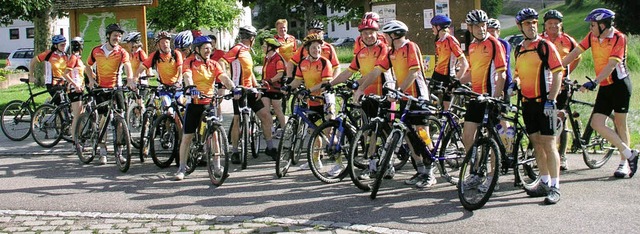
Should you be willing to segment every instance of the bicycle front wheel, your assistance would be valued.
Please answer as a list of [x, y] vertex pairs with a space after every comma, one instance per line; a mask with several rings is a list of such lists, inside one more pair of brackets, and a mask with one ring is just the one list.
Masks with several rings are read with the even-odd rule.
[[392, 131], [390, 136], [388, 137], [383, 149], [381, 155], [378, 168], [375, 176], [375, 180], [371, 186], [371, 190], [370, 199], [376, 199], [378, 192], [384, 178], [385, 173], [390, 166], [391, 159], [394, 153], [400, 148], [401, 144], [401, 140], [402, 135], [397, 131]]
[[61, 140], [62, 136], [62, 122], [63, 122], [61, 113], [57, 111], [55, 106], [46, 104], [37, 108], [33, 115], [31, 123], [31, 130], [33, 139], [35, 140], [37, 144], [45, 148], [50, 148], [54, 146]]
[[350, 176], [355, 186], [364, 191], [370, 191], [371, 188], [369, 184], [370, 180], [375, 177], [375, 173], [370, 175], [369, 160], [379, 160], [379, 155], [381, 155], [386, 137], [381, 128], [383, 124], [375, 122], [374, 123], [368, 124], [358, 131], [356, 133], [351, 144], [350, 152], [348, 156], [348, 167], [350, 170]]
[[94, 114], [89, 112], [85, 112], [79, 116], [76, 122], [74, 138], [76, 152], [81, 162], [88, 164], [93, 160], [96, 155], [95, 148], [98, 142], [97, 140], [99, 132], [98, 128], [98, 124]]
[[149, 146], [149, 154], [156, 165], [161, 168], [169, 167], [178, 153], [178, 135], [176, 126], [173, 117], [169, 115], [162, 115], [155, 121], [154, 126], [150, 131]]
[[586, 165], [591, 169], [596, 169], [601, 167], [609, 161], [616, 149], [604, 138], [594, 130], [590, 129], [583, 137], [582, 142], [586, 142], [582, 149], [583, 159]]
[[119, 170], [122, 172], [127, 172], [130, 167], [131, 161], [131, 144], [127, 124], [124, 118], [117, 114], [115, 114], [113, 125], [114, 125], [113, 131], [114, 149], [115, 160]]
[[155, 117], [155, 109], [151, 108], [147, 108], [147, 109], [143, 114], [141, 125], [140, 139], [139, 156], [142, 163], [144, 160], [149, 155], [151, 131], [149, 130], [153, 128], [153, 120]]
[[230, 154], [228, 150], [227, 137], [224, 129], [221, 125], [213, 128], [205, 137], [205, 152], [207, 164], [207, 169], [211, 183], [215, 186], [221, 186], [229, 175], [228, 173], [229, 167]]
[[348, 165], [347, 153], [352, 139], [352, 134], [348, 125], [342, 125], [342, 131], [339, 127], [340, 123], [336, 120], [331, 120], [325, 122], [318, 127], [314, 131], [310, 136], [307, 149], [307, 156], [309, 167], [316, 178], [325, 183], [335, 183], [341, 181], [348, 173], [347, 169]]
[[263, 135], [262, 126], [260, 120], [256, 114], [253, 114], [251, 119], [250, 126], [251, 148], [252, 157], [254, 158], [258, 158], [259, 157], [259, 153], [261, 146], [261, 140]]
[[249, 151], [249, 143], [250, 139], [249, 135], [250, 127], [250, 118], [248, 114], [243, 112], [242, 117], [241, 126], [241, 168], [246, 170]]
[[31, 111], [27, 105], [24, 105], [24, 102], [19, 100], [14, 100], [7, 104], [2, 112], [2, 118], [1, 127], [3, 132], [10, 140], [15, 141], [21, 141], [28, 137], [31, 132]]
[[135, 102], [129, 106], [126, 116], [127, 116], [127, 120], [129, 131], [131, 135], [131, 141], [132, 145], [136, 148], [140, 148], [141, 135], [143, 123], [143, 117], [145, 108], [137, 103]]
[[498, 181], [499, 173], [500, 152], [497, 144], [494, 139], [486, 138], [480, 138], [475, 141], [464, 160], [460, 171], [459, 182], [457, 188], [459, 198], [464, 208], [470, 211], [478, 209], [484, 206], [491, 196]]
[[297, 138], [297, 131], [299, 122], [297, 118], [293, 117], [288, 120], [284, 128], [283, 133], [278, 145], [278, 149], [279, 155], [276, 161], [276, 176], [279, 178], [284, 177], [288, 171], [293, 161], [294, 153], [294, 147], [299, 140], [301, 140]]

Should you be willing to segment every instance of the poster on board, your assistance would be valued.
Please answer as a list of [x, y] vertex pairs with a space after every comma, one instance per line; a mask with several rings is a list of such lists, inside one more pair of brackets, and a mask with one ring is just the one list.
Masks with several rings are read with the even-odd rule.
[[388, 4], [386, 5], [378, 5], [372, 6], [372, 11], [378, 13], [380, 16], [380, 25], [383, 25], [392, 20], [396, 20], [396, 4]]
[[425, 9], [423, 10], [424, 22], [424, 27], [425, 29], [432, 28], [432, 26], [430, 22], [431, 20], [434, 16], [434, 10], [432, 9]]
[[449, 0], [435, 0], [435, 14], [438, 15], [444, 15], [448, 17], [450, 17], [450, 13], [449, 8], [450, 10]]

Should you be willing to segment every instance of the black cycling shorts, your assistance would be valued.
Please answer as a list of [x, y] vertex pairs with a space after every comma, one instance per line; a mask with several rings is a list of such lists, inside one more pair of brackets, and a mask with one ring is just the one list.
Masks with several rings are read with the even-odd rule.
[[[444, 83], [441, 85], [446, 88], [450, 86], [452, 82], [453, 79], [451, 77], [434, 72], [432, 76], [432, 79]], [[443, 95], [443, 101], [444, 101], [448, 102], [452, 100], [452, 96], [451, 93], [447, 92], [446, 91]]]
[[188, 104], [185, 111], [184, 122], [183, 120], [184, 125], [183, 130], [184, 134], [190, 134], [195, 133], [195, 132], [199, 125], [200, 127], [202, 114], [206, 108], [207, 104]]
[[480, 123], [483, 121], [486, 104], [485, 103], [481, 103], [475, 100], [469, 100], [466, 106], [466, 112], [464, 118], [465, 122]]
[[82, 99], [82, 97], [83, 93], [71, 92], [69, 92], [68, 95], [69, 99], [71, 103], [79, 101], [83, 100]]
[[262, 97], [271, 99], [272, 100], [281, 100], [284, 96], [284, 94], [279, 92], [266, 92], [264, 93], [263, 93]]
[[[539, 132], [541, 135], [552, 136], [556, 134], [556, 130], [558, 126], [559, 122], [557, 122], [558, 116], [548, 116], [544, 114], [544, 102], [523, 102], [522, 105], [522, 110], [523, 118], [525, 126], [527, 133], [531, 134]], [[556, 125], [552, 125], [554, 120]]]
[[[111, 101], [113, 96], [114, 95], [115, 95], [116, 105], [115, 107], [120, 110], [124, 112], [125, 104], [124, 99], [124, 95], [122, 90], [114, 90], [116, 91], [106, 92], [101, 92], [96, 94], [95, 96], [96, 104], [98, 105], [106, 101]], [[101, 114], [106, 114], [108, 110], [105, 106], [104, 108], [98, 108], [98, 113]]]
[[594, 105], [593, 112], [609, 116], [612, 111], [616, 113], [628, 113], [629, 106], [630, 102], [630, 98], [632, 93], [632, 86], [629, 76], [621, 80], [616, 80], [612, 85], [605, 86], [600, 87]]
[[[255, 93], [253, 93], [249, 91], [250, 92], [245, 92], [247, 103], [248, 106], [256, 113], [261, 110], [264, 106], [263, 102], [261, 100], [257, 99]], [[245, 106], [243, 102], [242, 104], [237, 100], [233, 99], [233, 105], [234, 115], [239, 115], [240, 113], [240, 108]]]

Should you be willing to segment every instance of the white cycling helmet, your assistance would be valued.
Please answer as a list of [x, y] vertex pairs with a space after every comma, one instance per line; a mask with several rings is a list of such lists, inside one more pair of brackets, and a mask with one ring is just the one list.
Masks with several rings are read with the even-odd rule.
[[383, 26], [381, 30], [384, 34], [385, 33], [391, 34], [389, 33], [403, 34], [407, 32], [408, 32], [408, 28], [406, 24], [400, 21], [396, 20], [392, 20]]
[[488, 17], [485, 11], [476, 9], [474, 9], [467, 14], [465, 20], [467, 24], [477, 24], [488, 21]]

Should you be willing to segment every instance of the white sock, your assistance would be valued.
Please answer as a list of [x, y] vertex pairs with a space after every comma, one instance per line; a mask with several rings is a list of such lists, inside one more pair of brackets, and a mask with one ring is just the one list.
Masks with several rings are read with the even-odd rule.
[[621, 160], [619, 164], [620, 165], [627, 165], [627, 160]]
[[541, 178], [541, 182], [542, 182], [548, 185], [550, 180], [550, 175], [542, 175]]
[[551, 178], [550, 183], [551, 181], [550, 185], [551, 187], [555, 187], [559, 189], [559, 178]]
[[624, 150], [623, 149], [622, 154], [623, 154], [625, 158], [630, 159], [628, 158], [632, 157], [632, 154], [631, 149], [628, 148]]

